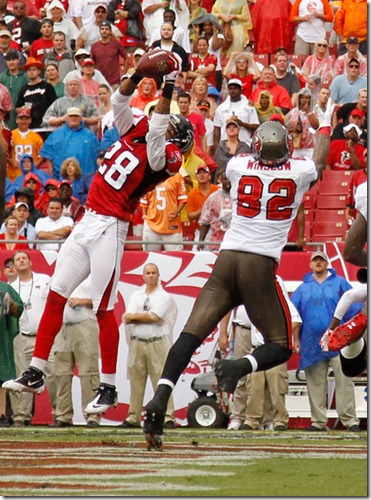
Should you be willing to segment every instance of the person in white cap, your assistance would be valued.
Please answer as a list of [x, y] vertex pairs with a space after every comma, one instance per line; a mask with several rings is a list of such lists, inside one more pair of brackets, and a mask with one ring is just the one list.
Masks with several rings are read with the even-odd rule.
[[[97, 42], [100, 38], [100, 34], [99, 29], [102, 22], [107, 20], [108, 9], [107, 5], [103, 1], [95, 6], [94, 17], [92, 21], [82, 27], [80, 31], [78, 39], [76, 45], [77, 49], [83, 48], [90, 53], [91, 47], [93, 43]], [[115, 25], [112, 25], [112, 33], [116, 38], [120, 38], [123, 34]]]
[[67, 41], [70, 48], [74, 49], [75, 43], [78, 37], [78, 30], [75, 24], [71, 20], [66, 18], [66, 11], [64, 6], [62, 2], [58, 0], [52, 0], [48, 6], [46, 12], [48, 18], [52, 20], [54, 24], [53, 28], [55, 32], [58, 31], [62, 31], [66, 36]]
[[[76, 69], [70, 72], [64, 77], [63, 81], [64, 85], [70, 78], [81, 78], [82, 74], [82, 63], [85, 59], [90, 58], [90, 53], [83, 48], [81, 48], [76, 51], [75, 56], [75, 65]], [[107, 81], [103, 75], [99, 70], [95, 68], [93, 76], [96, 81], [100, 84], [104, 84], [109, 85]]]
[[327, 169], [336, 170], [358, 170], [365, 167], [365, 162], [363, 154], [366, 148], [357, 142], [362, 134], [362, 130], [354, 123], [350, 123], [343, 128], [345, 138], [331, 141], [329, 155], [327, 161]]
[[259, 125], [259, 119], [255, 107], [249, 103], [248, 99], [242, 94], [242, 90], [243, 86], [241, 81], [236, 78], [231, 78], [228, 82], [228, 96], [223, 103], [218, 106], [215, 113], [214, 122], [214, 144], [217, 145], [223, 140], [228, 139], [226, 128], [226, 123], [228, 118], [235, 116], [240, 129], [239, 137], [240, 141], [243, 141], [250, 145], [252, 135]]
[[69, 16], [73, 18], [73, 22], [75, 23], [80, 31], [84, 25], [85, 26], [94, 21], [94, 13], [96, 8], [98, 4], [104, 4], [108, 6], [109, 0], [88, 0], [90, 1], [82, 0], [74, 0], [69, 2], [69, 7], [68, 12]]

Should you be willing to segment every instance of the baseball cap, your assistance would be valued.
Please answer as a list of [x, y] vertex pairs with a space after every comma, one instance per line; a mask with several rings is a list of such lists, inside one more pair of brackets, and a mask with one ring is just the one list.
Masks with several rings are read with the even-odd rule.
[[349, 131], [354, 127], [357, 133], [359, 138], [362, 134], [362, 131], [356, 124], [352, 123], [350, 124], [349, 124], [344, 127], [343, 128], [343, 132], [345, 133]]
[[211, 106], [208, 100], [204, 99], [202, 99], [198, 102], [197, 106], [199, 109], [203, 109], [210, 110], [211, 108]]
[[85, 58], [87, 59], [84, 59], [81, 65], [83, 67], [88, 66], [86, 65], [91, 65], [95, 66], [95, 62], [90, 58]]
[[278, 121], [283, 124], [284, 124], [284, 120], [282, 115], [278, 113], [274, 113], [270, 116], [269, 121]]
[[101, 27], [105, 26], [110, 28], [111, 29], [112, 29], [111, 24], [111, 23], [107, 21], [103, 21], [100, 26]]
[[231, 124], [232, 124], [238, 127], [239, 129], [240, 127], [238, 123], [237, 118], [236, 116], [232, 116], [230, 117], [226, 120], [226, 128]]
[[138, 48], [134, 51], [133, 55], [134, 57], [138, 55], [139, 56], [141, 56], [145, 54], [145, 51], [143, 49], [139, 48]]
[[353, 109], [350, 115], [351, 116], [356, 116], [361, 117], [361, 118], [365, 116], [363, 112], [361, 110], [357, 109]]
[[82, 48], [81, 48], [77, 50], [75, 54], [75, 59], [78, 55], [79, 56], [83, 55], [90, 56], [90, 53], [84, 49]]
[[360, 65], [359, 60], [355, 58], [351, 58], [348, 62], [348, 67], [351, 63], [355, 62], [359, 65]]
[[94, 10], [94, 12], [99, 8], [104, 8], [107, 12], [107, 7], [105, 3], [100, 3], [98, 4], [97, 4]]
[[9, 30], [0, 30], [0, 37], [2, 36], [6, 36], [11, 38], [11, 34]]
[[312, 253], [310, 261], [314, 260], [316, 257], [320, 257], [326, 261], [327, 263], [328, 261], [328, 257], [325, 252], [320, 251], [316, 251]]
[[71, 107], [67, 109], [67, 115], [70, 116], [82, 116], [82, 112], [80, 108], [76, 107]]
[[353, 43], [357, 44], [359, 43], [358, 38], [354, 36], [350, 36], [350, 38], [349, 36], [346, 43]]
[[72, 190], [72, 186], [70, 182], [70, 180], [69, 182], [66, 178], [65, 180], [63, 180], [59, 183], [58, 188], [58, 189], [62, 187], [64, 185], [68, 185]]
[[201, 165], [196, 169], [196, 173], [197, 173], [202, 170], [203, 170], [208, 173], [210, 173], [209, 167], [206, 165]]
[[5, 56], [5, 60], [9, 61], [11, 60], [20, 59], [20, 55], [18, 51], [13, 49], [12, 48]]
[[237, 78], [233, 78], [228, 81], [228, 86], [232, 85], [236, 85], [241, 87], [241, 89], [243, 85], [241, 81]]
[[27, 210], [29, 210], [29, 207], [27, 203], [25, 202], [19, 201], [21, 202], [17, 202], [15, 205], [15, 208], [20, 208], [18, 207], [22, 206], [26, 207]]
[[20, 107], [17, 113], [17, 117], [21, 117], [23, 116], [27, 117], [31, 117], [31, 109], [27, 107]]

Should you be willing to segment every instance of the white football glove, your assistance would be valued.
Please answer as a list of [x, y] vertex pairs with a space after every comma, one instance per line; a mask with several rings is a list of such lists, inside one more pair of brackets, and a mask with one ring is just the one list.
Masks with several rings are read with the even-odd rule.
[[323, 352], [329, 352], [328, 343], [330, 337], [333, 332], [333, 330], [328, 329], [324, 334], [321, 339], [319, 343], [321, 348]]

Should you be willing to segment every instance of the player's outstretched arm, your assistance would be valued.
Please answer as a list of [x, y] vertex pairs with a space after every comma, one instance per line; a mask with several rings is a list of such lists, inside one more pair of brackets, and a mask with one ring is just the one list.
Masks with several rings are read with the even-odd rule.
[[365, 250], [365, 246], [367, 242], [367, 222], [363, 215], [359, 213], [355, 221], [352, 225], [347, 234], [345, 242], [344, 251], [344, 257], [346, 261], [354, 265], [362, 267], [367, 267], [367, 256], [368, 258], [367, 250]]
[[316, 135], [315, 145], [312, 158], [315, 164], [318, 175], [316, 181], [311, 182], [311, 188], [322, 176], [322, 172], [326, 165], [330, 147], [330, 127], [325, 126], [319, 129]]

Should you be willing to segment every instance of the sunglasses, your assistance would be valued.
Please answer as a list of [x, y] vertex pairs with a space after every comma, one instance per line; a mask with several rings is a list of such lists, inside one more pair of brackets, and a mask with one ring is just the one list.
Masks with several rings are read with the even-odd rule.
[[74, 57], [76, 58], [74, 59], [85, 59], [91, 57], [87, 55], [79, 55]]
[[102, 9], [99, 9], [94, 12], [96, 13], [106, 13], [106, 10]]
[[243, 63], [248, 62], [244, 59], [242, 60], [237, 60], [237, 63]]
[[10, 269], [14, 267], [15, 266], [11, 263], [7, 263], [5, 266], [5, 268]]
[[57, 190], [57, 188], [53, 186], [48, 186], [45, 188], [47, 192], [55, 190]]
[[350, 65], [347, 67], [354, 69], [354, 68], [358, 69], [359, 67], [359, 65]]
[[318, 47], [327, 47], [327, 44], [317, 44]]

